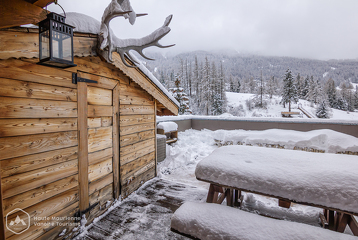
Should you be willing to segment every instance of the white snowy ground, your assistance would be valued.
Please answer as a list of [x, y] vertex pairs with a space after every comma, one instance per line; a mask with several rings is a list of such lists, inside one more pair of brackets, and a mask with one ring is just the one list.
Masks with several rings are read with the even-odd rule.
[[[267, 109], [263, 109], [255, 108], [250, 111], [245, 101], [255, 98], [255, 94], [226, 92], [228, 103], [228, 110], [234, 111], [232, 115], [242, 117], [253, 117], [276, 118], [281, 118], [281, 112], [289, 110], [287, 105], [285, 109], [281, 103], [280, 105], [281, 97], [277, 96], [273, 96], [270, 100], [266, 94], [265, 98], [268, 102]], [[358, 120], [358, 112], [348, 112], [335, 109], [331, 109], [331, 120]], [[307, 110], [310, 113], [315, 116], [316, 106], [305, 100], [300, 99], [297, 104], [292, 104], [292, 109], [290, 111], [301, 112], [298, 108], [298, 104], [301, 104], [303, 108]], [[294, 116], [294, 118], [308, 118], [303, 114], [300, 116]], [[230, 115], [226, 113], [223, 115], [227, 117]], [[243, 109], [240, 111], [237, 109]]]
[[[344, 149], [358, 150], [358, 139], [345, 134], [339, 133], [329, 130], [312, 131], [303, 138], [302, 132], [287, 130], [249, 131], [238, 130], [234, 131], [221, 130], [215, 131], [205, 130], [199, 131], [190, 129], [183, 132], [179, 132], [178, 141], [170, 146], [167, 144], [167, 158], [162, 162], [158, 166], [159, 177], [169, 180], [208, 189], [209, 184], [196, 180], [195, 175], [196, 164], [219, 147], [215, 145], [215, 139], [229, 139], [235, 137], [235, 139], [240, 138], [245, 139], [249, 143], [253, 140], [262, 143], [269, 143], [279, 140], [282, 145], [286, 141], [288, 146], [301, 141], [305, 143], [307, 147], [327, 149], [346, 150]], [[289, 209], [278, 207], [277, 199], [270, 198], [253, 194], [246, 194], [244, 200], [243, 209], [261, 214], [297, 222], [305, 223], [315, 226], [319, 226], [319, 214], [322, 210], [317, 208], [295, 204]], [[270, 138], [267, 138], [268, 131], [270, 131]], [[351, 234], [350, 230], [345, 231]], [[322, 153], [312, 153], [315, 154], [324, 154]], [[336, 138], [341, 140], [335, 141]], [[281, 137], [285, 135], [284, 139]]]

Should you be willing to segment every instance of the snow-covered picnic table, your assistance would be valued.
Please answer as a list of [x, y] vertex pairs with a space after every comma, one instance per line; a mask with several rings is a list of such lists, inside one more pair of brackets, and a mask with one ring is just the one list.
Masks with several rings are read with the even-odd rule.
[[323, 153], [314, 153], [292, 150], [286, 150], [270, 148], [263, 148], [248, 146], [226, 146], [217, 149], [197, 165], [195, 172], [197, 179], [211, 184], [208, 195], [207, 202], [214, 203], [221, 203], [226, 197], [228, 205], [235, 205], [241, 195], [241, 191], [250, 192], [278, 198], [282, 206], [289, 207], [292, 202], [324, 208], [324, 215], [321, 215], [321, 221], [326, 224], [326, 228], [343, 232], [347, 224], [351, 227], [354, 234], [358, 235], [358, 224], [352, 215], [358, 215], [358, 157], [354, 156]]

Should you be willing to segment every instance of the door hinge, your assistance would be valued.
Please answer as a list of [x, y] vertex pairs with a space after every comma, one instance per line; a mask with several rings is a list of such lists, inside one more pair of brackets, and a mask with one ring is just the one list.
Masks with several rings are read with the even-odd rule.
[[94, 83], [98, 83], [98, 81], [86, 79], [84, 78], [78, 77], [77, 73], [72, 73], [72, 82], [73, 84], [77, 84], [79, 82]]

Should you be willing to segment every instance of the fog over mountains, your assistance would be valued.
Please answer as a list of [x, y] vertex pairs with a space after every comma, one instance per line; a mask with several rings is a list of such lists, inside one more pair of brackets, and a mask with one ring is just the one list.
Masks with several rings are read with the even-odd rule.
[[195, 56], [197, 56], [199, 62], [204, 62], [206, 57], [211, 62], [215, 62], [218, 66], [222, 61], [226, 77], [232, 76], [241, 79], [253, 78], [258, 79], [261, 77], [261, 70], [263, 75], [264, 81], [274, 76], [275, 78], [282, 79], [288, 67], [295, 77], [299, 72], [302, 77], [312, 76], [316, 79], [325, 81], [332, 78], [338, 86], [341, 82], [349, 82], [358, 83], [358, 59], [344, 60], [330, 60], [326, 61], [309, 59], [304, 59], [288, 57], [279, 57], [261, 56], [246, 54], [241, 54], [235, 51], [225, 50], [218, 52], [197, 51], [172, 55], [163, 56], [162, 54], [153, 52], [147, 53], [156, 61], [146, 61], [147, 68], [153, 72], [159, 79], [161, 74], [168, 76], [173, 72], [177, 74], [182, 65], [180, 61], [187, 62], [188, 69], [194, 67]]

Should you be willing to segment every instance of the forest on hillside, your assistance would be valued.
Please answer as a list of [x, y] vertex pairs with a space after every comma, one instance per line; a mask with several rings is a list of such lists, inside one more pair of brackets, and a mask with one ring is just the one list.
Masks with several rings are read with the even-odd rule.
[[[252, 103], [253, 107], [265, 107], [263, 100], [263, 95], [270, 98], [274, 95], [284, 96], [287, 91], [286, 76], [288, 68], [292, 76], [292, 94], [296, 95], [291, 99], [305, 99], [313, 103], [324, 103], [323, 108], [329, 107], [347, 111], [353, 111], [358, 108], [358, 92], [351, 83], [358, 83], [358, 60], [335, 60], [325, 61], [284, 57], [270, 57], [238, 54], [231, 51], [217, 53], [198, 51], [197, 52], [185, 53], [174, 56], [164, 56], [154, 53], [150, 54], [157, 60], [152, 62], [145, 62], [148, 69], [152, 71], [163, 85], [170, 90], [181, 104], [179, 112], [185, 114], [219, 115], [227, 111], [225, 91], [258, 94]], [[282, 104], [288, 103], [285, 99]], [[328, 117], [323, 114], [321, 117]]]

